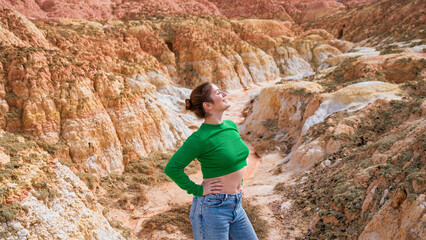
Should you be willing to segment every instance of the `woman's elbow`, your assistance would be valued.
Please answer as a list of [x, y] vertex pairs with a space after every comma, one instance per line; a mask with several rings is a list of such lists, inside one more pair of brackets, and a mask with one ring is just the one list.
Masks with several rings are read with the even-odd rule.
[[169, 165], [166, 165], [165, 169], [164, 167], [164, 172], [168, 177], [170, 174], [170, 172], [171, 170]]
[[168, 163], [164, 169], [164, 173], [168, 176], [170, 177], [174, 174], [172, 173], [176, 170], [169, 164]]

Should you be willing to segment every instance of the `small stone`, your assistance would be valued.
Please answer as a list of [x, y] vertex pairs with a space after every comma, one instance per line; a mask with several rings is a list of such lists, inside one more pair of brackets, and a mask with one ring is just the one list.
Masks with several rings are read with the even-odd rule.
[[17, 235], [18, 233], [19, 240], [26, 240], [28, 235], [29, 235], [29, 231], [28, 230], [24, 228], [25, 229], [20, 229], [22, 230], [18, 231]]
[[291, 205], [291, 201], [285, 201], [287, 202], [283, 202], [281, 205], [281, 211], [283, 212], [289, 209], [290, 209]]
[[292, 158], [288, 157], [290, 155], [287, 156], [281, 160], [280, 163], [280, 164], [284, 164], [290, 161], [290, 159]]
[[15, 221], [12, 221], [8, 222], [8, 225], [16, 231], [18, 232], [19, 230], [23, 229], [23, 227], [19, 221], [13, 220]]
[[335, 164], [337, 164], [342, 161], [342, 158], [337, 159], [334, 163]]
[[387, 190], [386, 188], [385, 190], [382, 197], [380, 201], [380, 205], [383, 205], [387, 196], [389, 192], [388, 188]]
[[331, 161], [327, 159], [327, 160], [324, 161], [324, 165], [328, 167], [329, 166], [331, 165]]
[[12, 188], [16, 187], [18, 184], [14, 183], [9, 183], [8, 182], [7, 187]]
[[6, 154], [4, 152], [0, 151], [0, 163], [2, 164], [6, 164], [10, 162], [10, 157]]

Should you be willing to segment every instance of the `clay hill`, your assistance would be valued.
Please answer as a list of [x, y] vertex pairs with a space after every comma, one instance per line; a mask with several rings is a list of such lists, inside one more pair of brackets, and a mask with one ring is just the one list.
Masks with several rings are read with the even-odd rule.
[[424, 30], [425, 16], [425, 10], [426, 4], [422, 1], [373, 1], [369, 4], [361, 5], [351, 8], [346, 11], [314, 19], [303, 24], [305, 28], [319, 28], [324, 29], [331, 33], [337, 38], [355, 42], [365, 41], [374, 45], [383, 42], [387, 43], [404, 41], [414, 39], [424, 39], [426, 34]]
[[[211, 81], [228, 92], [236, 107], [229, 111], [236, 116], [241, 136], [252, 149], [249, 162], [253, 167], [245, 185], [245, 207], [260, 239], [424, 239], [425, 205], [426, 94], [425, 69], [424, 2], [415, 0], [405, 1], [265, 1], [185, 0], [155, 1], [63, 1], [43, 0], [2, 1], [0, 8], [0, 239], [192, 239], [188, 216], [191, 197], [169, 180], [162, 171], [171, 155], [202, 122], [184, 110], [184, 100], [189, 96], [192, 87], [204, 81]], [[191, 178], [202, 181], [199, 165], [196, 161], [186, 169]]]
[[69, 1], [39, 0], [12, 1], [4, 0], [0, 4], [5, 7], [10, 7], [31, 18], [46, 18], [53, 19], [64, 18], [87, 19], [126, 18], [133, 17], [137, 15], [178, 14], [205, 15], [203, 14], [225, 16], [228, 18], [255, 18], [289, 20], [293, 20], [300, 23], [306, 20], [329, 15], [350, 8], [372, 2], [371, 0], [357, 1], [340, 1], [338, 2], [330, 0], [299, 0], [283, 1], [261, 0], [239, 1], [219, 0], [196, 0], [138, 1], [119, 0], [99, 1], [92, 0], [86, 1]]

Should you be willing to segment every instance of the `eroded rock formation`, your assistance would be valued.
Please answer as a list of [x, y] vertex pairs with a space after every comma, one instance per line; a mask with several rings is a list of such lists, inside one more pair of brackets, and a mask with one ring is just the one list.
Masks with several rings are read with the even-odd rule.
[[303, 24], [304, 28], [318, 28], [325, 29], [336, 37], [341, 35], [341, 39], [353, 42], [359, 42], [364, 40], [368, 43], [375, 45], [380, 42], [389, 42], [407, 41], [415, 39], [425, 39], [425, 33], [423, 29], [425, 19], [425, 2], [417, 0], [406, 1], [388, 0], [386, 1], [379, 1], [349, 9], [335, 14], [314, 19]]
[[[289, 200], [281, 210], [301, 211], [311, 224], [302, 231], [308, 237], [324, 239], [341, 238], [377, 238], [420, 239], [426, 237], [422, 225], [424, 218], [425, 164], [425, 57], [423, 40], [407, 41], [417, 38], [424, 38], [424, 3], [420, 1], [327, 1], [246, 1], [192, 0], [170, 1], [27, 1], [1, 1], [0, 18], [0, 177], [0, 210], [1, 214], [0, 238], [88, 238], [107, 239], [135, 238], [131, 231], [141, 237], [153, 229], [142, 228], [143, 217], [134, 213], [138, 208], [142, 212], [153, 205], [147, 202], [146, 191], [168, 180], [162, 171], [170, 155], [164, 152], [175, 149], [200, 123], [195, 117], [182, 111], [191, 87], [203, 81], [212, 81], [224, 90], [237, 90], [280, 79], [279, 84], [264, 89], [250, 100], [244, 112], [246, 119], [239, 129], [244, 138], [253, 145], [258, 156], [278, 151], [282, 156], [280, 166], [273, 174], [292, 171], [299, 180], [281, 194]], [[116, 214], [130, 229], [125, 229], [117, 222], [106, 220]], [[349, 42], [365, 40], [361, 44], [372, 44], [381, 41], [381, 45], [368, 48]], [[406, 41], [392, 44], [395, 39]], [[305, 23], [304, 30], [297, 23]], [[185, 206], [176, 209], [182, 213]]]
[[315, 19], [320, 17], [332, 15], [338, 12], [345, 10], [345, 6], [339, 1], [323, 0], [316, 0], [312, 1], [306, 0], [292, 0], [290, 1], [280, 1], [281, 4], [291, 16], [295, 22], [299, 23], [299, 24], [307, 21]]
[[218, 8], [222, 14], [229, 18], [252, 18], [269, 19], [292, 20], [286, 11], [286, 9], [281, 5], [279, 1], [265, 0], [250, 0], [246, 1], [242, 0], [238, 0], [234, 1], [230, 0], [210, 0], [210, 2], [214, 3]]
[[[0, 237], [6, 239], [24, 239], [28, 238], [49, 239], [55, 239], [60, 238], [65, 239], [74, 238], [83, 239], [89, 237], [97, 239], [124, 239], [120, 233], [113, 229], [102, 213], [103, 207], [97, 202], [97, 198], [77, 176], [51, 156], [44, 148], [43, 142], [26, 139], [21, 136], [8, 133], [1, 130], [0, 135], [1, 146], [0, 156], [11, 156], [2, 158], [1, 165], [2, 169], [1, 182], [2, 189], [0, 210], [1, 214]], [[13, 219], [17, 213], [21, 215], [19, 221]]]
[[218, 15], [220, 14], [216, 6], [207, 0], [180, 0], [156, 1], [140, 1], [118, 0], [96, 1], [98, 0], [79, 1], [67, 0], [63, 1], [51, 0], [28, 0], [16, 2], [16, 1], [5, 0], [0, 3], [0, 6], [9, 7], [31, 18], [41, 18], [58, 19], [62, 18], [83, 19], [107, 19], [116, 18], [116, 19], [132, 17], [136, 15], [180, 14], [200, 15], [205, 14]]
[[150, 153], [172, 149], [191, 132], [185, 125], [184, 117], [173, 118], [180, 115], [178, 110], [169, 111], [160, 103], [162, 98], [174, 99], [182, 104], [185, 97], [184, 91], [171, 86], [175, 84], [190, 87], [204, 81], [212, 81], [222, 88], [228, 90], [246, 88], [251, 85], [277, 79], [280, 75], [299, 75], [306, 69], [314, 69], [327, 58], [342, 53], [330, 44], [339, 46], [339, 40], [334, 40], [327, 32], [310, 30], [298, 38], [293, 31], [291, 23], [272, 20], [251, 20], [233, 21], [220, 17], [199, 18], [190, 16], [157, 18], [149, 17], [144, 20], [99, 22], [83, 20], [36, 21], [32, 22], [13, 10], [2, 9], [2, 28], [8, 37], [2, 40], [2, 73], [5, 78], [2, 110], [7, 114], [1, 119], [4, 129], [12, 132], [21, 131], [50, 144], [61, 144], [69, 154], [73, 162], [80, 164], [82, 168], [99, 176], [114, 172], [119, 173], [123, 172], [125, 164], [135, 157], [146, 156]]
[[[304, 215], [310, 217], [308, 235], [319, 239], [358, 237], [362, 239], [382, 238], [419, 239], [426, 237], [420, 223], [424, 217], [424, 181], [425, 159], [423, 155], [425, 148], [425, 89], [424, 53], [413, 53], [405, 47], [400, 53], [386, 54], [359, 48], [350, 54], [343, 54], [327, 59], [329, 63], [341, 58], [345, 59], [334, 67], [324, 65], [317, 74], [306, 77], [301, 81], [282, 81], [278, 85], [262, 89], [258, 95], [254, 96], [245, 110], [246, 118], [240, 129], [245, 139], [249, 140], [259, 154], [282, 152], [281, 168], [277, 172], [301, 172], [300, 181], [292, 187], [282, 189], [277, 185], [277, 191], [282, 191], [283, 197], [293, 203], [292, 211], [299, 211]], [[384, 225], [392, 226], [390, 231], [382, 231]]]

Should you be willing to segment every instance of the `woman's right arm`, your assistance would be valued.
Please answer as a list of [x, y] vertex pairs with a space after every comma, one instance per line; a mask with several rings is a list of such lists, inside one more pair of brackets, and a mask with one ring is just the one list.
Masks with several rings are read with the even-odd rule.
[[192, 194], [196, 196], [203, 196], [203, 185], [198, 185], [191, 181], [187, 175], [185, 174], [184, 169], [187, 165], [201, 154], [202, 150], [201, 139], [198, 133], [194, 132], [183, 144], [175, 153], [169, 161], [165, 167], [164, 171], [181, 189], [186, 190], [188, 194]]

